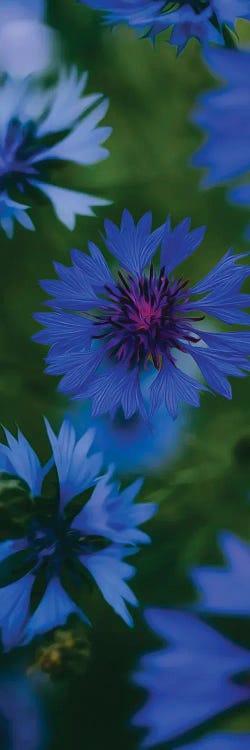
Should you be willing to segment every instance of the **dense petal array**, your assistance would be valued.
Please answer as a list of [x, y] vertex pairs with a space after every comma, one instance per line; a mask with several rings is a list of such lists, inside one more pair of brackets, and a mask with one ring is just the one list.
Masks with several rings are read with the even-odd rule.
[[150, 26], [148, 33], [151, 38], [168, 29], [172, 29], [169, 41], [171, 45], [177, 45], [179, 52], [183, 49], [190, 38], [195, 36], [201, 43], [212, 42], [218, 42], [223, 44], [223, 25], [233, 28], [237, 18], [245, 18], [250, 19], [249, 5], [248, 0], [177, 0], [177, 2], [165, 1], [154, 2], [147, 0], [94, 0], [77, 0], [80, 2], [98, 10], [106, 11], [107, 22], [114, 24], [123, 22], [141, 31]]
[[[250, 52], [246, 51], [218, 49], [212, 49], [206, 52], [206, 60], [213, 73], [225, 81], [224, 87], [202, 95], [199, 100], [197, 109], [193, 116], [193, 121], [207, 131], [207, 139], [193, 158], [193, 163], [197, 166], [206, 168], [207, 172], [201, 184], [208, 187], [237, 180], [237, 184], [232, 186], [228, 195], [230, 200], [250, 208], [250, 185], [249, 181], [250, 159], [249, 144], [250, 140], [249, 99]], [[244, 184], [239, 184], [239, 178], [244, 177]], [[250, 228], [248, 228], [248, 236], [250, 236]]]
[[[62, 72], [56, 84], [44, 89], [41, 82], [35, 77], [30, 76], [20, 80], [3, 77], [0, 89], [0, 225], [9, 237], [13, 236], [15, 219], [29, 230], [34, 228], [27, 211], [29, 205], [31, 189], [40, 191], [50, 200], [59, 219], [70, 229], [74, 228], [76, 215], [93, 215], [93, 207], [97, 205], [106, 205], [107, 201], [81, 192], [56, 186], [48, 181], [51, 164], [65, 163], [70, 161], [83, 166], [97, 163], [108, 156], [108, 152], [102, 145], [110, 133], [110, 127], [98, 127], [99, 123], [106, 114], [109, 103], [98, 94], [83, 95], [87, 79], [87, 74], [79, 75], [74, 67], [70, 73]], [[29, 197], [24, 203], [23, 196], [27, 192]], [[21, 192], [22, 202], [16, 200]]]
[[[111, 479], [112, 469], [100, 477], [102, 458], [100, 454], [88, 455], [93, 439], [93, 431], [89, 430], [77, 441], [74, 429], [69, 421], [65, 420], [57, 437], [46, 421], [47, 432], [52, 449], [52, 459], [43, 467], [31, 446], [19, 431], [17, 440], [6, 430], [8, 445], [0, 444], [0, 468], [4, 476], [16, 476], [25, 481], [33, 502], [31, 517], [25, 537], [0, 543], [0, 575], [2, 563], [5, 572], [15, 559], [15, 580], [1, 580], [0, 597], [0, 624], [2, 631], [2, 639], [5, 650], [29, 641], [37, 634], [43, 633], [65, 623], [69, 615], [74, 613], [87, 620], [80, 606], [76, 604], [63, 587], [62, 575], [66, 565], [74, 583], [78, 582], [79, 592], [84, 591], [84, 584], [90, 573], [108, 603], [130, 626], [134, 623], [125, 603], [137, 606], [137, 600], [126, 582], [134, 575], [135, 569], [122, 559], [137, 550], [136, 545], [148, 543], [151, 538], [137, 527], [150, 518], [157, 508], [151, 503], [134, 505], [134, 501], [141, 485], [141, 479], [120, 492], [118, 483]], [[43, 489], [43, 481], [53, 463], [55, 464], [58, 480], [58, 491], [54, 498], [40, 502]], [[34, 584], [41, 572], [46, 584], [44, 593], [35, 610], [31, 609], [31, 597]], [[78, 503], [72, 505], [75, 497]]]
[[[229, 324], [249, 324], [250, 316], [241, 309], [250, 304], [250, 295], [240, 293], [241, 284], [249, 276], [250, 266], [236, 264], [244, 255], [234, 255], [230, 249], [213, 270], [201, 281], [193, 286], [181, 275], [172, 275], [175, 268], [199, 246], [204, 236], [204, 226], [190, 232], [190, 220], [186, 219], [172, 230], [170, 220], [151, 233], [151, 214], [145, 214], [136, 226], [129, 212], [124, 211], [120, 229], [110, 221], [105, 222], [107, 249], [119, 263], [117, 274], [113, 276], [101, 252], [94, 243], [89, 243], [90, 255], [72, 250], [72, 267], [68, 268], [59, 263], [54, 263], [59, 279], [40, 282], [42, 286], [54, 299], [49, 303], [54, 311], [36, 314], [35, 318], [46, 328], [34, 336], [35, 340], [50, 345], [46, 371], [53, 374], [63, 374], [59, 389], [75, 398], [92, 398], [92, 416], [108, 413], [113, 416], [121, 406], [127, 420], [138, 412], [144, 420], [148, 418], [142, 386], [145, 371], [152, 371], [154, 376], [149, 389], [150, 416], [163, 405], [172, 417], [176, 417], [181, 401], [198, 408], [200, 401], [200, 392], [208, 388], [190, 374], [189, 363], [191, 357], [200, 370], [209, 388], [227, 398], [231, 398], [231, 387], [227, 379], [228, 375], [244, 376], [244, 370], [249, 370], [250, 332], [215, 333], [197, 327], [197, 323], [207, 315]], [[152, 259], [161, 244], [160, 263], [154, 263]], [[183, 368], [179, 369], [177, 356], [180, 350], [183, 354]]]
[[[219, 714], [232, 707], [248, 701], [250, 697], [250, 687], [245, 683], [237, 684], [234, 678], [248, 670], [250, 665], [250, 652], [225, 638], [215, 630], [189, 613], [171, 610], [148, 609], [145, 614], [147, 623], [160, 638], [169, 642], [170, 646], [160, 651], [146, 655], [141, 659], [138, 670], [134, 677], [135, 683], [149, 692], [148, 700], [132, 720], [133, 725], [148, 728], [148, 733], [142, 746], [149, 747], [162, 742], [171, 741]], [[211, 747], [208, 739], [201, 743], [201, 748]], [[222, 749], [222, 745], [215, 742], [214, 746]], [[232, 743], [227, 748], [236, 746]]]
[[[120, 410], [112, 421], [107, 414], [94, 418], [91, 414], [91, 404], [89, 400], [82, 403], [76, 402], [70, 404], [69, 415], [76, 429], [77, 434], [81, 434], [83, 424], [95, 428], [95, 447], [103, 453], [105, 463], [114, 462], [117, 469], [123, 472], [135, 473], [141, 472], [151, 474], [153, 470], [158, 471], [161, 466], [167, 466], [173, 462], [181, 450], [191, 419], [191, 411], [184, 407], [180, 411], [178, 420], [174, 420], [166, 411], [163, 403], [159, 409], [152, 417], [150, 429], [145, 429], [145, 421], [139, 413], [130, 419], [125, 419]], [[146, 406], [148, 405], [149, 388], [154, 378], [153, 368], [149, 368], [142, 379], [142, 392], [145, 396]], [[194, 376], [197, 369], [191, 360], [189, 374]], [[184, 355], [180, 352], [177, 356], [177, 363], [181, 368]]]
[[227, 568], [206, 566], [194, 568], [191, 573], [192, 579], [196, 587], [202, 593], [202, 600], [199, 607], [202, 611], [221, 614], [246, 615], [250, 616], [250, 602], [249, 591], [250, 569], [250, 545], [244, 542], [230, 532], [222, 532], [219, 537], [222, 550], [224, 555], [228, 562]]

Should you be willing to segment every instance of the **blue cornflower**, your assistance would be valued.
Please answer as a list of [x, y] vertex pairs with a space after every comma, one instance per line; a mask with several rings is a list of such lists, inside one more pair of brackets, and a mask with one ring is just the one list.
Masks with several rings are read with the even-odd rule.
[[[42, 287], [55, 298], [50, 303], [53, 312], [36, 314], [34, 318], [47, 327], [34, 336], [35, 340], [50, 345], [46, 371], [52, 374], [63, 374], [59, 389], [64, 393], [80, 399], [92, 398], [92, 417], [109, 412], [112, 417], [121, 406], [126, 420], [138, 413], [147, 421], [147, 412], [141, 386], [145, 371], [150, 368], [154, 375], [149, 391], [150, 416], [163, 405], [172, 417], [176, 417], [180, 401], [198, 408], [200, 401], [200, 391], [207, 390], [206, 386], [190, 375], [189, 364], [191, 357], [198, 366], [210, 389], [231, 399], [231, 387], [227, 379], [228, 375], [244, 376], [243, 369], [249, 370], [250, 332], [215, 333], [198, 328], [197, 324], [206, 314], [229, 324], [249, 324], [250, 316], [240, 309], [250, 304], [250, 295], [240, 293], [241, 284], [249, 276], [250, 266], [235, 264], [243, 255], [234, 255], [230, 249], [213, 270], [201, 281], [193, 286], [180, 274], [173, 275], [174, 269], [198, 247], [204, 236], [204, 226], [190, 232], [190, 219], [185, 219], [172, 230], [170, 220], [151, 233], [151, 213], [145, 214], [136, 226], [129, 212], [124, 210], [120, 229], [110, 221], [105, 222], [107, 248], [121, 265], [113, 276], [102, 254], [96, 245], [89, 243], [89, 255], [72, 249], [72, 267], [68, 268], [59, 263], [54, 264], [60, 280], [48, 280], [41, 282]], [[183, 354], [183, 368], [178, 368], [177, 355], [180, 350]], [[152, 260], [161, 243], [160, 264]]]
[[250, 599], [249, 592], [250, 570], [250, 545], [243, 541], [233, 534], [229, 532], [221, 532], [219, 536], [220, 545], [225, 558], [229, 561], [227, 568], [217, 567], [197, 567], [192, 570], [191, 575], [193, 581], [196, 587], [202, 594], [202, 600], [198, 608], [205, 612], [209, 612], [219, 614], [250, 615]]
[[151, 26], [147, 34], [152, 38], [167, 29], [173, 28], [169, 43], [177, 46], [179, 52], [183, 49], [190, 38], [195, 36], [201, 43], [212, 42], [224, 43], [222, 28], [224, 24], [233, 29], [237, 18], [245, 18], [250, 19], [249, 0], [184, 0], [157, 2], [142, 0], [94, 0], [77, 0], [95, 9], [106, 11], [107, 15], [107, 22], [114, 24], [123, 22], [140, 30], [144, 30], [146, 26]]
[[[92, 577], [106, 600], [128, 625], [134, 624], [125, 602], [137, 606], [137, 600], [125, 581], [134, 575], [135, 569], [122, 559], [136, 551], [136, 546], [150, 541], [148, 535], [136, 527], [151, 517], [157, 508], [151, 503], [134, 505], [134, 500], [142, 484], [140, 479], [120, 492], [118, 483], [111, 480], [112, 466], [106, 474], [99, 476], [103, 457], [99, 454], [87, 456], [93, 440], [93, 430], [89, 430], [77, 441], [74, 429], [68, 420], [64, 420], [57, 438], [47, 421], [47, 432], [52, 449], [52, 459], [43, 467], [34, 451], [20, 431], [16, 440], [6, 429], [7, 445], [0, 444], [0, 466], [3, 473], [18, 477], [26, 483], [33, 501], [31, 517], [26, 536], [20, 539], [7, 541], [0, 544], [0, 557], [6, 570], [15, 561], [15, 580], [0, 587], [0, 621], [4, 650], [30, 641], [34, 635], [43, 633], [65, 623], [70, 613], [76, 613], [86, 622], [85, 615], [65, 590], [62, 579], [65, 570], [79, 590], [79, 594], [84, 593], [84, 582]], [[54, 462], [58, 479], [58, 489], [48, 502], [42, 496], [43, 481]], [[32, 613], [31, 598], [34, 585], [40, 575], [45, 583], [45, 591], [36, 608]], [[72, 500], [78, 496], [75, 506]], [[84, 491], [84, 497], [79, 497]]]
[[[101, 99], [99, 94], [82, 96], [87, 80], [86, 72], [79, 77], [75, 67], [68, 73], [62, 71], [56, 84], [44, 90], [38, 78], [30, 76], [20, 80], [14, 79], [8, 76], [3, 77], [0, 90], [0, 224], [9, 237], [13, 236], [15, 219], [27, 229], [34, 229], [33, 223], [26, 211], [30, 201], [30, 188], [42, 191], [51, 202], [59, 219], [70, 229], [74, 228], [76, 215], [93, 215], [92, 207], [96, 205], [106, 205], [107, 201], [84, 193], [56, 186], [47, 181], [51, 163], [72, 161], [80, 165], [94, 164], [107, 157], [108, 151], [101, 145], [110, 134], [110, 127], [96, 127], [106, 113], [108, 106], [107, 100], [103, 100], [96, 106], [96, 102]], [[18, 194], [22, 193], [22, 202], [16, 202]], [[27, 191], [26, 200], [23, 199]]]
[[[227, 639], [212, 628], [191, 614], [173, 610], [147, 609], [145, 615], [146, 621], [156, 634], [171, 645], [159, 651], [146, 655], [141, 659], [138, 670], [134, 677], [134, 682], [149, 692], [147, 701], [132, 720], [134, 726], [148, 728], [148, 733], [141, 747], [149, 747], [162, 742], [168, 742], [180, 737], [205, 722], [228, 709], [250, 700], [250, 687], [242, 676], [250, 668], [250, 652]], [[197, 745], [197, 750], [210, 747], [214, 748], [212, 739]], [[215, 739], [214, 750], [224, 747]], [[230, 743], [227, 748], [235, 748], [235, 743]], [[242, 677], [237, 684], [237, 675]], [[244, 738], [242, 748], [246, 745]]]
[[[250, 57], [249, 51], [242, 51], [219, 49], [212, 49], [206, 52], [206, 60], [214, 74], [224, 79], [226, 85], [221, 89], [204, 94], [200, 97], [197, 110], [193, 116], [193, 121], [207, 131], [208, 137], [204, 144], [193, 158], [193, 164], [207, 169], [207, 173], [202, 182], [203, 186], [209, 187], [222, 183], [228, 183], [236, 178], [244, 177], [244, 184], [237, 185], [231, 189], [228, 195], [232, 201], [250, 207], [250, 183], [249, 179], [250, 161], [250, 152], [249, 148], [250, 136], [250, 125], [249, 112], [250, 100], [249, 95]], [[250, 239], [250, 224], [247, 231]]]
[[45, 724], [39, 697], [36, 691], [32, 689], [32, 682], [20, 672], [16, 670], [9, 669], [7, 673], [1, 671], [0, 682], [0, 744], [1, 750], [42, 750], [44, 747], [45, 733]]

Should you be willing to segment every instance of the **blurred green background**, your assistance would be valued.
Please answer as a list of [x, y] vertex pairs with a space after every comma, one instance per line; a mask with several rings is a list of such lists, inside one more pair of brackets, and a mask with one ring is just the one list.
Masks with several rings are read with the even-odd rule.
[[[98, 165], [90, 168], [67, 167], [61, 174], [62, 184], [107, 198], [114, 202], [109, 208], [96, 210], [96, 218], [79, 218], [73, 235], [59, 223], [45, 200], [31, 210], [37, 231], [31, 234], [18, 227], [13, 242], [1, 237], [1, 365], [0, 378], [1, 400], [1, 423], [13, 430], [17, 423], [43, 458], [49, 454], [42, 419], [44, 413], [57, 429], [67, 403], [56, 391], [56, 379], [43, 374], [45, 349], [31, 342], [30, 337], [37, 328], [31, 314], [40, 309], [45, 296], [38, 285], [38, 280], [53, 276], [52, 259], [68, 264], [70, 247], [86, 250], [88, 240], [99, 242], [105, 215], [119, 223], [122, 210], [126, 206], [138, 219], [147, 209], [152, 209], [154, 226], [160, 225], [170, 212], [175, 224], [188, 215], [192, 217], [192, 227], [207, 224], [207, 233], [202, 248], [185, 264], [189, 276], [195, 282], [216, 263], [231, 245], [244, 250], [242, 237], [246, 220], [245, 212], [228, 205], [222, 187], [200, 193], [199, 184], [201, 174], [190, 166], [191, 155], [202, 141], [203, 134], [190, 124], [190, 114], [199, 93], [215, 84], [202, 62], [198, 44], [192, 41], [180, 57], [160, 38], [153, 50], [148, 40], [138, 40], [134, 32], [123, 28], [112, 31], [101, 24], [99, 15], [69, 0], [50, 0], [47, 20], [59, 31], [65, 65], [76, 64], [81, 71], [89, 70], [89, 93], [101, 91], [111, 99], [106, 123], [114, 128], [108, 143], [110, 158]], [[188, 581], [188, 568], [194, 564], [222, 562], [216, 543], [217, 531], [230, 528], [244, 538], [249, 536], [249, 507], [247, 500], [250, 490], [249, 466], [250, 452], [250, 385], [247, 379], [233, 381], [233, 402], [205, 394], [198, 414], [194, 409], [184, 435], [181, 453], [172, 465], [146, 480], [140, 499], [156, 500], [160, 505], [159, 513], [147, 528], [153, 539], [153, 545], [134, 559], [139, 572], [132, 585], [142, 605], [181, 606], [194, 600], [195, 593]], [[49, 750], [135, 750], [140, 735], [128, 727], [129, 717], [145, 697], [130, 685], [129, 676], [139, 655], [159, 644], [144, 626], [140, 610], [135, 617], [135, 629], [130, 632], [97, 594], [93, 596], [94, 626], [90, 635], [92, 655], [85, 677], [63, 681], [55, 691], [52, 708], [53, 728]], [[210, 727], [247, 728], [247, 713], [239, 710], [213, 723]], [[236, 621], [221, 621], [223, 631], [244, 644], [248, 634]]]

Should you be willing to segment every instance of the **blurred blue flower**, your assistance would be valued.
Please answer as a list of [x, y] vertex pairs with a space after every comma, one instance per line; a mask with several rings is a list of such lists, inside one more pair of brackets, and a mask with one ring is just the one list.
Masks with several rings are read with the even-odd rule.
[[181, 747], [180, 750], [249, 750], [250, 738], [250, 734], [241, 732], [242, 733], [220, 733], [212, 734], [208, 736], [203, 738], [199, 741]]
[[177, 45], [179, 52], [183, 49], [190, 38], [197, 37], [201, 43], [212, 42], [224, 43], [222, 28], [224, 24], [233, 29], [237, 18], [245, 18], [250, 19], [249, 0], [177, 0], [177, 2], [153, 2], [149, 0], [93, 0], [78, 0], [78, 2], [107, 13], [107, 22], [113, 24], [124, 22], [128, 25], [136, 28], [140, 31], [150, 26], [148, 34], [152, 39], [164, 30], [174, 27], [169, 40], [170, 45]]
[[[249, 109], [250, 103], [249, 96], [250, 52], [246, 51], [218, 49], [211, 49], [206, 52], [205, 58], [214, 75], [219, 76], [227, 83], [224, 87], [202, 95], [199, 100], [197, 109], [194, 113], [192, 118], [195, 123], [206, 130], [208, 137], [193, 158], [193, 165], [206, 168], [207, 173], [202, 182], [203, 187], [209, 187], [223, 183], [227, 183], [236, 178], [245, 177], [244, 183], [232, 188], [228, 194], [229, 198], [234, 202], [250, 207], [250, 183], [249, 179], [250, 161], [249, 143], [250, 139], [250, 132]], [[247, 232], [250, 239], [250, 225]]]
[[[0, 546], [0, 559], [5, 570], [15, 561], [15, 580], [0, 587], [0, 622], [3, 645], [6, 651], [16, 645], [27, 643], [37, 634], [43, 633], [65, 623], [71, 613], [77, 613], [83, 620], [87, 619], [79, 606], [70, 597], [62, 585], [62, 577], [65, 565], [74, 584], [78, 584], [79, 594], [84, 593], [84, 585], [92, 576], [109, 605], [131, 626], [133, 621], [125, 603], [137, 606], [137, 600], [125, 581], [135, 574], [135, 568], [122, 560], [137, 551], [136, 545], [148, 543], [151, 538], [137, 527], [148, 519], [156, 512], [156, 506], [152, 503], [133, 504], [142, 483], [140, 479], [120, 492], [119, 483], [111, 480], [112, 466], [106, 474], [100, 476], [102, 458], [101, 454], [88, 455], [93, 439], [93, 429], [87, 432], [77, 441], [75, 431], [69, 421], [64, 420], [57, 438], [47, 421], [46, 426], [52, 450], [52, 459], [43, 467], [34, 451], [20, 431], [17, 440], [6, 430], [8, 445], [0, 444], [0, 467], [2, 472], [19, 477], [26, 483], [34, 500], [32, 517], [25, 538], [3, 542]], [[43, 482], [53, 462], [57, 468], [58, 488], [48, 503], [38, 501], [42, 491]], [[32, 614], [31, 599], [33, 585], [41, 573], [45, 582], [45, 592]], [[78, 503], [74, 505], [73, 501], [78, 495]], [[84, 492], [84, 498], [79, 497]]]
[[8, 670], [8, 673], [1, 673], [0, 680], [0, 744], [1, 750], [44, 750], [45, 728], [42, 710], [38, 694], [33, 690], [31, 681], [25, 676], [15, 670]]
[[[203, 280], [193, 286], [180, 274], [172, 275], [173, 270], [199, 246], [204, 236], [204, 226], [190, 232], [190, 219], [185, 219], [172, 230], [170, 220], [151, 233], [151, 213], [145, 214], [136, 226], [129, 212], [124, 210], [120, 229], [110, 221], [105, 222], [107, 250], [120, 262], [115, 279], [97, 245], [89, 243], [90, 255], [72, 249], [72, 267], [68, 268], [57, 262], [54, 267], [60, 279], [41, 281], [41, 286], [55, 298], [49, 302], [54, 312], [36, 314], [34, 318], [47, 328], [34, 335], [34, 340], [51, 345], [46, 372], [53, 374], [63, 374], [59, 389], [64, 393], [80, 399], [92, 398], [92, 416], [98, 416], [107, 412], [113, 417], [121, 406], [126, 420], [138, 413], [147, 421], [147, 412], [141, 386], [145, 371], [152, 368], [155, 376], [149, 390], [150, 417], [163, 405], [175, 419], [181, 401], [198, 408], [200, 401], [200, 392], [208, 388], [190, 375], [190, 357], [195, 361], [208, 385], [212, 390], [230, 399], [232, 394], [227, 375], [245, 376], [242, 370], [249, 370], [250, 332], [215, 333], [197, 328], [197, 323], [207, 314], [229, 324], [249, 325], [250, 316], [240, 309], [250, 304], [250, 295], [240, 293], [241, 284], [249, 276], [250, 266], [235, 263], [245, 255], [236, 255], [230, 250]], [[160, 264], [153, 265], [153, 257], [161, 242]], [[183, 354], [184, 369], [179, 369], [177, 355], [180, 350]], [[192, 299], [199, 294], [200, 299]]]
[[22, 19], [34, 19], [42, 21], [44, 18], [45, 12], [46, 0], [1, 0], [0, 11], [0, 20], [1, 24], [11, 21], [15, 21], [17, 18]]
[[228, 563], [227, 568], [206, 566], [191, 569], [191, 576], [195, 585], [202, 595], [202, 600], [199, 604], [199, 610], [210, 613], [236, 615], [250, 615], [250, 599], [249, 592], [250, 570], [250, 545], [243, 541], [233, 534], [229, 532], [221, 532], [219, 536], [220, 545], [224, 556]]
[[[102, 98], [100, 94], [82, 96], [87, 80], [87, 73], [79, 77], [75, 67], [70, 73], [62, 72], [56, 84], [51, 86], [45, 90], [37, 77], [29, 77], [19, 80], [7, 76], [3, 77], [0, 89], [0, 224], [9, 237], [13, 236], [15, 218], [27, 229], [35, 229], [26, 209], [30, 201], [30, 189], [40, 190], [50, 200], [59, 219], [70, 229], [74, 228], [76, 215], [93, 215], [93, 206], [108, 204], [105, 200], [80, 192], [56, 186], [47, 181], [51, 164], [65, 163], [70, 161], [83, 166], [97, 163], [108, 156], [108, 151], [101, 145], [111, 132], [109, 127], [96, 127], [105, 115], [108, 107], [108, 100], [102, 100], [96, 107], [96, 102]], [[15, 200], [18, 194], [28, 194], [28, 200], [19, 204]]]
[[[146, 622], [161, 639], [170, 643], [168, 647], [143, 657], [133, 678], [135, 683], [148, 691], [148, 700], [132, 719], [133, 726], [147, 728], [148, 733], [141, 747], [150, 747], [158, 743], [171, 741], [228, 709], [250, 700], [250, 686], [241, 677], [250, 667], [250, 652], [225, 638], [215, 630], [189, 613], [164, 609], [148, 609], [145, 613]], [[220, 750], [224, 746], [216, 744]], [[237, 683], [238, 676], [242, 679]], [[232, 747], [229, 743], [227, 750]], [[204, 748], [211, 746], [204, 744]]]
[[[163, 404], [152, 417], [150, 429], [145, 429], [145, 421], [139, 413], [129, 419], [125, 419], [122, 411], [118, 410], [117, 414], [112, 421], [106, 414], [95, 418], [91, 416], [91, 405], [89, 401], [80, 403], [78, 401], [73, 403], [69, 411], [69, 415], [76, 429], [77, 433], [81, 434], [83, 425], [93, 426], [95, 430], [95, 447], [103, 453], [105, 464], [114, 461], [117, 470], [134, 473], [141, 472], [151, 474], [153, 470], [157, 471], [162, 466], [168, 466], [178, 455], [186, 436], [190, 420], [190, 409], [183, 407], [180, 411], [178, 420], [174, 420], [166, 411]], [[148, 403], [149, 388], [154, 378], [153, 368], [149, 368], [142, 380], [142, 392], [145, 396], [146, 403]], [[184, 355], [180, 352], [177, 356], [178, 365], [182, 366]], [[190, 374], [194, 376], [195, 366], [191, 362]]]

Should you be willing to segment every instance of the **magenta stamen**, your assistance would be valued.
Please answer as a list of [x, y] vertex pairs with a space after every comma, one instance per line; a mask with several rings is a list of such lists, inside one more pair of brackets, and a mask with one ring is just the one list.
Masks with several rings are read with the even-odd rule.
[[164, 266], [159, 272], [155, 272], [151, 261], [148, 274], [144, 274], [140, 277], [134, 277], [129, 273], [118, 270], [119, 280], [117, 284], [105, 286], [106, 298], [102, 307], [98, 313], [92, 315], [93, 325], [98, 326], [101, 331], [92, 338], [102, 340], [109, 358], [114, 358], [130, 367], [135, 366], [146, 367], [148, 362], [152, 361], [157, 370], [161, 367], [162, 357], [167, 356], [174, 364], [174, 359], [170, 350], [175, 348], [185, 352], [185, 342], [197, 343], [199, 340], [192, 328], [192, 321], [202, 320], [204, 316], [191, 317], [186, 307], [189, 300], [189, 295], [187, 289], [188, 281], [181, 277], [177, 280], [166, 276]]

